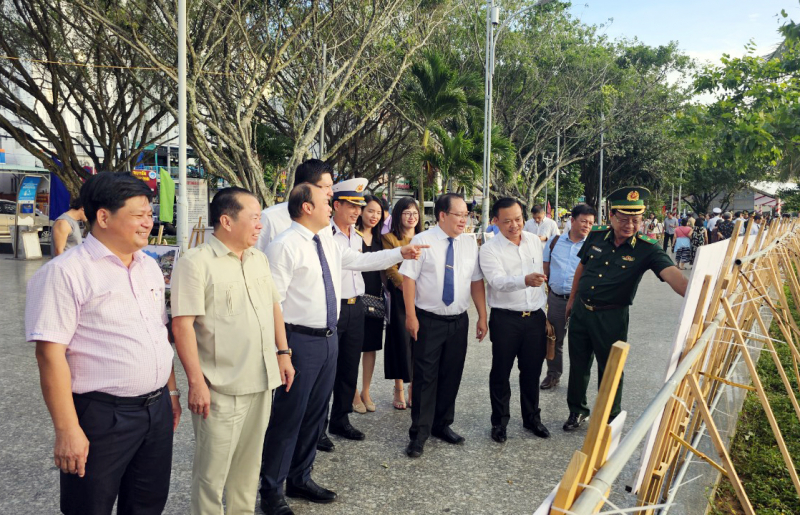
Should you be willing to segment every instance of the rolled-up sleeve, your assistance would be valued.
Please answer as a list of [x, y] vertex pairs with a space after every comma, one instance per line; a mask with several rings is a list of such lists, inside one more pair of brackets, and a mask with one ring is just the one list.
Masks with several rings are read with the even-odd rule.
[[80, 292], [76, 291], [72, 281], [64, 269], [54, 264], [49, 264], [40, 269], [29, 281], [27, 287], [25, 318], [26, 339], [30, 342], [43, 341], [69, 345], [77, 329], [80, 310]]

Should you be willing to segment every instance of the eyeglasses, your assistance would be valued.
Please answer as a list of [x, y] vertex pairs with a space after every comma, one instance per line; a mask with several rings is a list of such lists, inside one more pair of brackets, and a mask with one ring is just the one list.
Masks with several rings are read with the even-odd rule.
[[461, 219], [463, 220], [467, 220], [469, 216], [469, 213], [457, 213], [447, 212], [447, 214], [448, 214]]
[[641, 223], [641, 219], [629, 219], [617, 218], [617, 221], [620, 225], [625, 226], [637, 226]]
[[402, 216], [410, 218], [415, 218], [419, 216], [419, 213], [415, 211], [403, 211], [401, 214]]

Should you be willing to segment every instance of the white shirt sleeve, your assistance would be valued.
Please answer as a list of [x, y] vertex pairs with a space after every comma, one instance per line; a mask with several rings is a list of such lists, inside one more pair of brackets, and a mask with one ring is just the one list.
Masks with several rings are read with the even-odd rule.
[[282, 241], [278, 241], [268, 245], [266, 253], [269, 263], [273, 280], [278, 293], [280, 303], [285, 300], [287, 290], [292, 278], [294, 267], [292, 250], [286, 247]]
[[[421, 272], [423, 263], [428, 256], [430, 249], [422, 249], [421, 255], [418, 260], [404, 260], [400, 266], [399, 271], [400, 274], [408, 277], [416, 281], [419, 277]], [[420, 244], [422, 243], [416, 235], [411, 241], [411, 244]]]
[[397, 263], [403, 260], [400, 247], [392, 249], [375, 252], [361, 253], [345, 247], [338, 247], [341, 249], [342, 269], [354, 271], [379, 271], [384, 270]]

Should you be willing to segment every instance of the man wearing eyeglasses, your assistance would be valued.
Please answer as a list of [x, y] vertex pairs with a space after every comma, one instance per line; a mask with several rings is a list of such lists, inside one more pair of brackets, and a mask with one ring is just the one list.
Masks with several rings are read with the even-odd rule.
[[438, 225], [415, 236], [411, 243], [426, 246], [419, 261], [404, 261], [399, 270], [403, 277], [403, 294], [406, 311], [406, 327], [412, 339], [414, 359], [412, 405], [412, 424], [409, 432], [410, 440], [405, 453], [410, 457], [421, 457], [426, 439], [432, 435], [451, 444], [461, 444], [465, 439], [450, 428], [454, 420], [455, 403], [466, 357], [469, 319], [467, 312], [470, 295], [478, 310], [477, 337], [481, 341], [488, 332], [484, 283], [478, 260], [478, 248], [475, 240], [463, 234], [469, 214], [465, 201], [457, 194], [444, 194], [436, 200], [434, 210]]
[[[651, 270], [663, 281], [667, 282], [677, 294], [684, 296], [689, 282], [655, 240], [638, 232], [645, 207], [644, 200], [651, 194], [647, 189], [639, 187], [626, 187], [609, 194], [611, 226], [594, 226], [579, 253], [580, 263], [576, 269], [566, 309], [566, 317], [569, 321], [569, 346], [570, 366], [567, 398], [570, 414], [563, 428], [566, 432], [576, 430], [589, 415], [586, 393], [588, 387], [593, 359], [597, 356], [599, 380], [601, 380], [612, 345], [617, 341], [627, 341], [629, 310], [642, 277], [647, 270]], [[621, 412], [622, 378], [610, 414], [612, 419]]]

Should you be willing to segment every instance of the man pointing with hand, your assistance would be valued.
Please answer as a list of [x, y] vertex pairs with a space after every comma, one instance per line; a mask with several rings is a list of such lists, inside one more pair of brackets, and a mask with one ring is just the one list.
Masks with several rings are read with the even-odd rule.
[[491, 437], [499, 443], [506, 442], [506, 427], [510, 417], [509, 405], [511, 394], [509, 378], [515, 359], [518, 359], [520, 374], [520, 389], [523, 426], [542, 439], [551, 435], [541, 421], [539, 405], [539, 379], [546, 354], [546, 317], [543, 309], [547, 301], [543, 286], [547, 278], [543, 273], [543, 243], [536, 235], [523, 231], [523, 211], [520, 202], [511, 198], [504, 198], [497, 201], [492, 208], [492, 221], [501, 232], [480, 248], [480, 266], [488, 285], [488, 303], [491, 308], [490, 337], [492, 344], [492, 366], [490, 374], [491, 422]]

